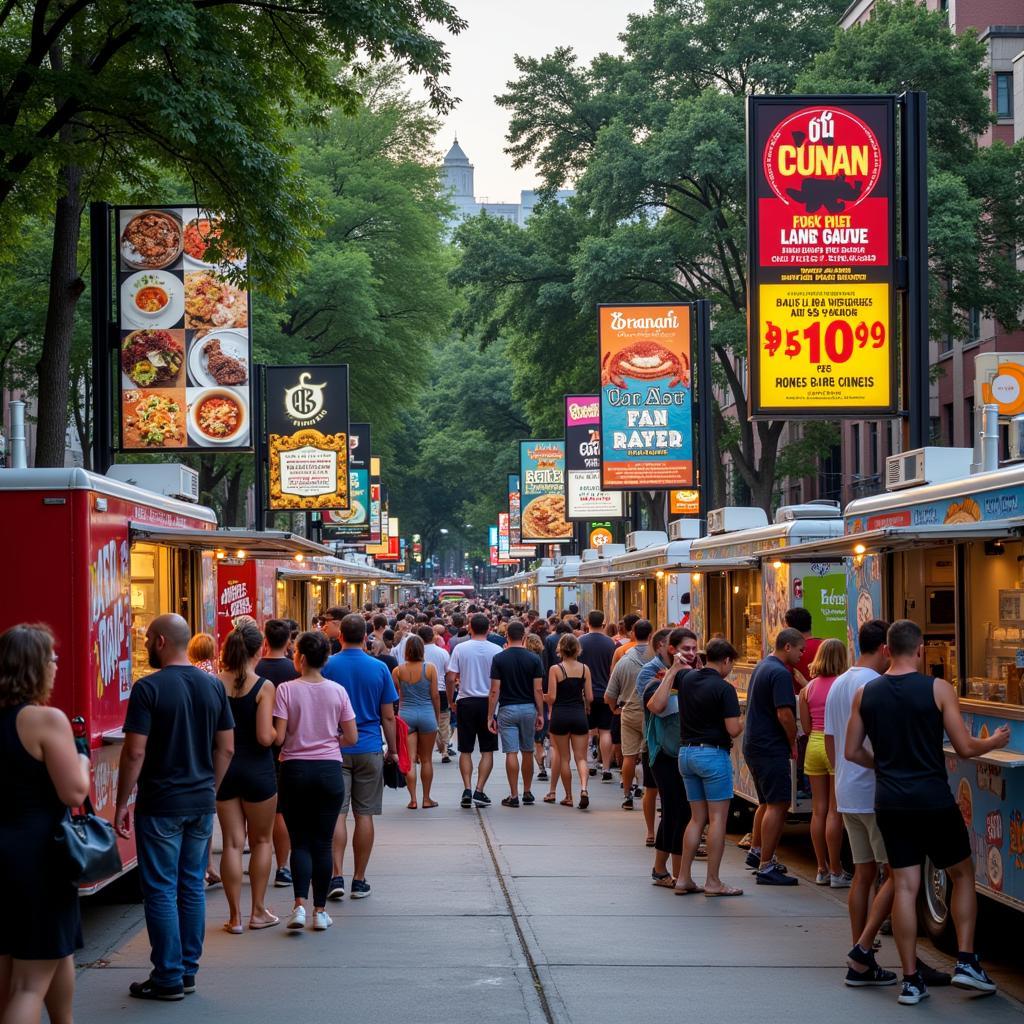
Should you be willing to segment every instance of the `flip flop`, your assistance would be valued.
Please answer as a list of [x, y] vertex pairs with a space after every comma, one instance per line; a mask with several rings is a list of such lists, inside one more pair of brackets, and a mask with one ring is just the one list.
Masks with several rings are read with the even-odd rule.
[[571, 798], [567, 797], [559, 801], [560, 805], [568, 807], [574, 807], [574, 802]]
[[652, 878], [652, 885], [657, 887], [674, 888], [675, 883], [670, 874], [666, 873], [665, 875], [656, 878]]
[[244, 932], [242, 925], [232, 925], [229, 923], [225, 922], [222, 929], [230, 934], [240, 935]]
[[743, 895], [743, 889], [732, 887], [726, 887], [720, 891], [703, 891], [706, 898], [727, 897]]
[[425, 809], [435, 808], [439, 806], [438, 802], [432, 800], [424, 802], [423, 807]]
[[260, 930], [272, 927], [280, 923], [280, 918], [272, 914], [268, 914], [273, 919], [268, 921], [259, 923], [252, 922], [247, 926], [252, 930]]
[[552, 793], [547, 793], [543, 798], [543, 802], [548, 803], [556, 803], [556, 794]]
[[695, 885], [691, 887], [676, 887], [674, 890], [674, 894], [682, 896], [696, 894], [704, 892], [703, 886]]
[[410, 801], [407, 805], [407, 809], [418, 809], [418, 805], [416, 801]]

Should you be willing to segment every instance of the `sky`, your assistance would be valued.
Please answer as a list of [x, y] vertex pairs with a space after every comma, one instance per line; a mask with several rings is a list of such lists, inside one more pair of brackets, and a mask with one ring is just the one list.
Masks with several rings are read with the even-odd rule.
[[454, 0], [459, 13], [470, 24], [459, 36], [445, 35], [453, 70], [445, 81], [460, 101], [444, 121], [435, 143], [442, 155], [448, 151], [455, 135], [475, 168], [476, 197], [493, 201], [518, 201], [520, 190], [534, 187], [538, 180], [533, 168], [514, 169], [504, 151], [509, 112], [494, 103], [494, 96], [505, 91], [505, 84], [515, 77], [514, 55], [541, 57], [560, 45], [571, 45], [584, 63], [601, 52], [621, 52], [618, 35], [625, 27], [628, 14], [650, 9], [650, 0]]

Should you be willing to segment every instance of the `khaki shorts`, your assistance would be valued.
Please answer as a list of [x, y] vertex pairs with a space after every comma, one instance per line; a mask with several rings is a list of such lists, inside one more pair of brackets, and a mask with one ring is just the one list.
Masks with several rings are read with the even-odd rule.
[[382, 814], [383, 788], [383, 752], [372, 753], [344, 754], [342, 767], [345, 783], [344, 799], [340, 814], [344, 817], [348, 814], [350, 805], [355, 815], [370, 816]]
[[643, 732], [643, 709], [635, 709], [630, 706], [625, 706], [621, 711], [620, 717], [621, 731], [621, 747], [623, 756], [636, 757], [640, 755]]
[[888, 857], [883, 839], [874, 813], [844, 813], [842, 815], [845, 828], [849, 838], [853, 863], [858, 864], [871, 863], [884, 864], [888, 863]]

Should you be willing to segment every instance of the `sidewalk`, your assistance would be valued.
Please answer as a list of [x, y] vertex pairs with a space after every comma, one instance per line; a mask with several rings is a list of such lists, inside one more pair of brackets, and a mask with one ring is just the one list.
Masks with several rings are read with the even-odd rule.
[[[366, 900], [330, 904], [335, 927], [325, 933], [288, 933], [281, 927], [232, 937], [221, 930], [226, 908], [221, 889], [209, 893], [207, 942], [196, 993], [182, 1003], [144, 1004], [127, 997], [128, 983], [147, 976], [149, 951], [144, 929], [123, 944], [105, 965], [80, 971], [75, 1011], [78, 1024], [107, 1024], [117, 1016], [199, 1024], [223, 1024], [224, 1020], [394, 1022], [404, 1024], [538, 1022], [576, 1024], [756, 1021], [761, 1024], [827, 1019], [835, 1024], [884, 1024], [918, 1015], [931, 1021], [1022, 1022], [1019, 1005], [1003, 996], [977, 999], [953, 989], [937, 990], [918, 1008], [898, 1006], [895, 988], [853, 991], [842, 986], [843, 958], [850, 941], [844, 905], [807, 883], [785, 890], [754, 886], [735, 847], [728, 848], [722, 877], [745, 888], [746, 896], [723, 900], [677, 896], [649, 885], [650, 851], [644, 848], [641, 814], [620, 811], [618, 787], [591, 781], [592, 809], [587, 812], [544, 804], [512, 810], [498, 806], [506, 786], [501, 762], [487, 787], [495, 806], [479, 812], [460, 809], [457, 765], [436, 767], [438, 809], [406, 811], [407, 793], [388, 791], [368, 876], [374, 894]], [[272, 890], [272, 905], [282, 917], [291, 905], [289, 890]], [[887, 938], [880, 960], [895, 967], [895, 948]]]

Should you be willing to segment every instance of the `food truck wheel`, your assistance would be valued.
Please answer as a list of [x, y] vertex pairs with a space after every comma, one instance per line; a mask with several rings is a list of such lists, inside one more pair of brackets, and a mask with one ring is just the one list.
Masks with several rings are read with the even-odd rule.
[[936, 867], [927, 857], [922, 870], [922, 880], [918, 900], [918, 917], [920, 926], [925, 935], [939, 948], [948, 951], [956, 951], [956, 938], [950, 908], [950, 901], [952, 888], [950, 879], [945, 871]]

